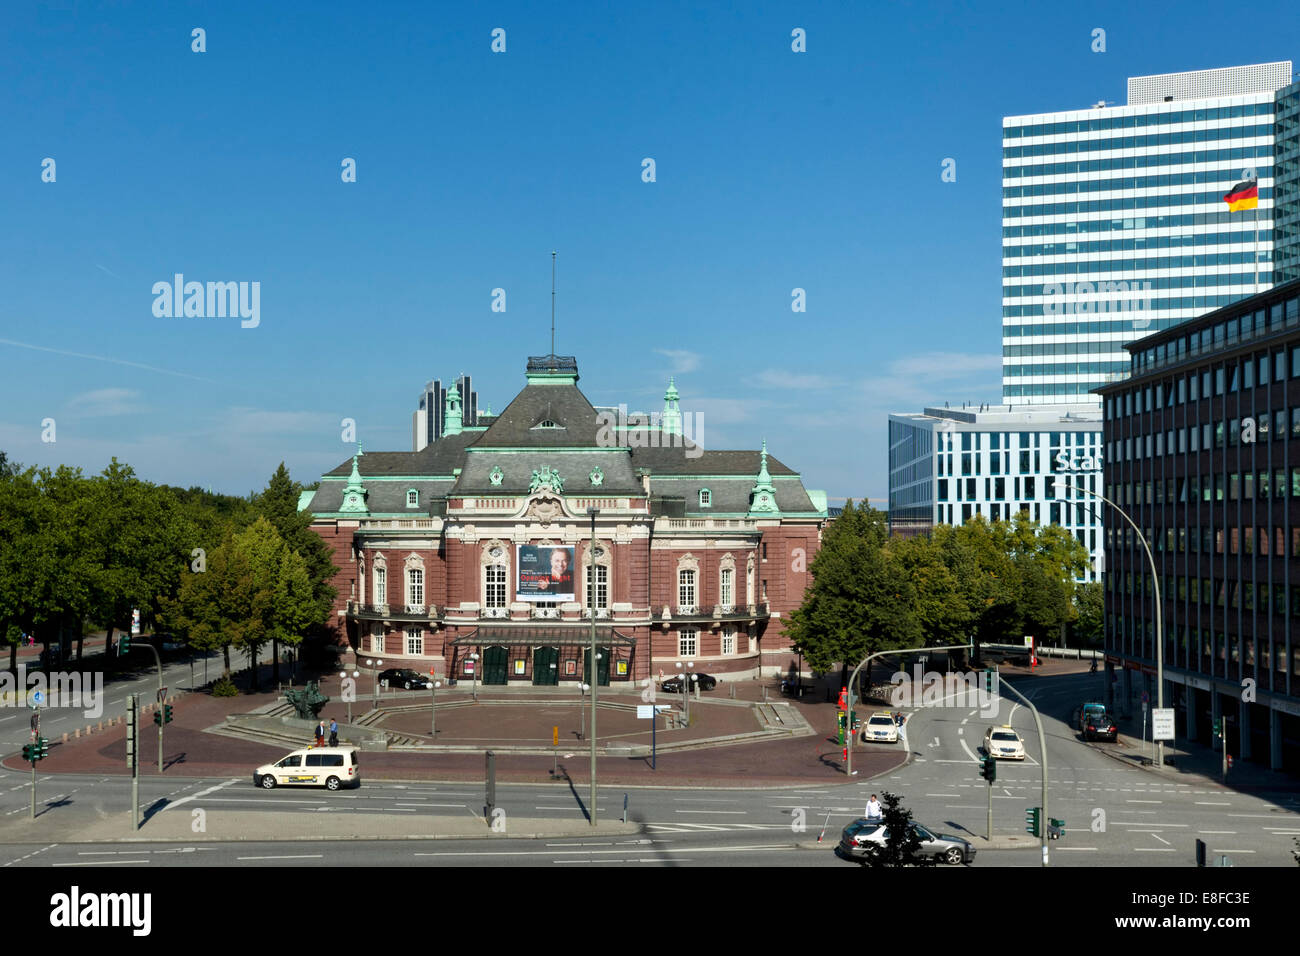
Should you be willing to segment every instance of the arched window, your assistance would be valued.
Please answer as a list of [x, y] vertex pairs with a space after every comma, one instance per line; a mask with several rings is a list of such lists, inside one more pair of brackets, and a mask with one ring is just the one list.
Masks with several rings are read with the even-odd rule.
[[699, 504], [701, 508], [711, 507], [711, 490], [706, 488], [699, 490]]
[[406, 602], [407, 606], [419, 607], [424, 605], [424, 571], [420, 568], [407, 568], [407, 598]]
[[418, 507], [419, 503], [419, 492], [415, 489], [408, 489], [407, 494], [406, 507], [413, 508]]
[[372, 603], [376, 605], [387, 605], [388, 601], [387, 596], [386, 567], [382, 555], [376, 555], [373, 571], [373, 598]]
[[725, 608], [734, 608], [734, 569], [725, 567], [720, 570], [719, 603]]
[[483, 607], [498, 612], [492, 616], [506, 616], [509, 550], [503, 541], [495, 539], [485, 543], [480, 558], [483, 586]]
[[589, 543], [579, 556], [583, 578], [586, 598], [585, 605], [587, 609], [595, 608], [599, 617], [599, 612], [609, 608], [609, 583], [611, 579], [611, 553], [607, 542], [597, 540], [593, 553]]

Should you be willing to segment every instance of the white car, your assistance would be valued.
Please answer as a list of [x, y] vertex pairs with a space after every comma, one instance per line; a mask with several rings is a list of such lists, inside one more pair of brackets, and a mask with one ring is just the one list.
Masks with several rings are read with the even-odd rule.
[[985, 735], [984, 744], [985, 753], [994, 758], [1024, 760], [1026, 756], [1023, 742], [1017, 732], [1007, 725], [989, 727]]
[[356, 749], [348, 747], [311, 747], [292, 752], [277, 762], [259, 767], [253, 775], [254, 784], [264, 789], [274, 789], [277, 785], [322, 786], [333, 792], [343, 786], [360, 787], [360, 776]]
[[862, 738], [864, 742], [897, 742], [899, 738], [898, 728], [892, 715], [887, 712], [877, 712], [870, 717], [862, 732]]

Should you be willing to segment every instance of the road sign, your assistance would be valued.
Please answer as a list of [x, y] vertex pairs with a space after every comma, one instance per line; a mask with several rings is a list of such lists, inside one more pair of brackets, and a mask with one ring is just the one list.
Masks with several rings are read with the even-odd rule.
[[637, 719], [654, 719], [656, 711], [654, 705], [637, 705]]
[[31, 698], [33, 706], [38, 706], [45, 702], [45, 694], [41, 691], [38, 690], [33, 693]]
[[167, 696], [168, 687], [162, 687], [156, 692], [157, 702], [161, 704], [165, 700]]
[[1152, 712], [1153, 718], [1153, 740], [1175, 740], [1175, 713], [1174, 708], [1154, 708]]

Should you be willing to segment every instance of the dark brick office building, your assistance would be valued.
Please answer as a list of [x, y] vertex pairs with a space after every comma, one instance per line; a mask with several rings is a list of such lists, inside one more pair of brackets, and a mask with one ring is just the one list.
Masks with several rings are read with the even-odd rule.
[[[1275, 768], [1300, 769], [1300, 283], [1296, 280], [1129, 344], [1131, 375], [1097, 390], [1104, 400], [1105, 491], [1144, 531], [1160, 574], [1167, 706], [1175, 707], [1178, 734], [1210, 744], [1214, 719], [1226, 718], [1228, 753]], [[1148, 560], [1140, 542], [1122, 519], [1107, 513], [1105, 537], [1106, 639], [1108, 683], [1116, 708], [1136, 714], [1144, 689], [1155, 700], [1155, 633], [1153, 592]]]

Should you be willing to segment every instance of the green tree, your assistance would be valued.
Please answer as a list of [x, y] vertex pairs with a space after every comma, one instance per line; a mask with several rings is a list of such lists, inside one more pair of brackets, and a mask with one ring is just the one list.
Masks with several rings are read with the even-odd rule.
[[882, 843], [867, 842], [862, 863], [870, 868], [891, 868], [909, 866], [932, 867], [936, 862], [934, 858], [922, 852], [922, 843], [913, 826], [912, 812], [902, 806], [901, 797], [885, 790], [881, 799], [883, 820], [886, 830], [885, 839]]
[[826, 528], [820, 550], [809, 567], [813, 580], [800, 608], [793, 612], [787, 630], [795, 646], [815, 669], [825, 671], [840, 663], [842, 683], [848, 676], [848, 668], [876, 651], [920, 646], [924, 634], [915, 611], [915, 592], [904, 567], [887, 552], [888, 529], [885, 514], [869, 507], [855, 508], [850, 500], [839, 517]]
[[1079, 640], [1086, 644], [1095, 646], [1101, 644], [1104, 634], [1104, 588], [1100, 582], [1087, 582], [1077, 587], [1074, 598], [1076, 617], [1074, 631]]
[[320, 622], [319, 604], [314, 595], [306, 561], [282, 540], [274, 526], [264, 516], [260, 518], [234, 538], [235, 547], [244, 554], [252, 576], [253, 592], [248, 626], [244, 628], [242, 645], [249, 654], [253, 690], [258, 686], [256, 660], [262, 645], [270, 640], [277, 653], [273, 654], [278, 664], [279, 643], [300, 644], [306, 630]]
[[254, 594], [253, 574], [246, 554], [235, 545], [234, 529], [228, 526], [220, 543], [207, 554], [203, 570], [183, 574], [176, 599], [163, 599], [163, 617], [169, 626], [185, 633], [191, 645], [202, 651], [220, 650], [223, 654], [225, 674], [231, 673], [230, 649], [233, 644], [245, 645], [244, 631], [253, 612]]

